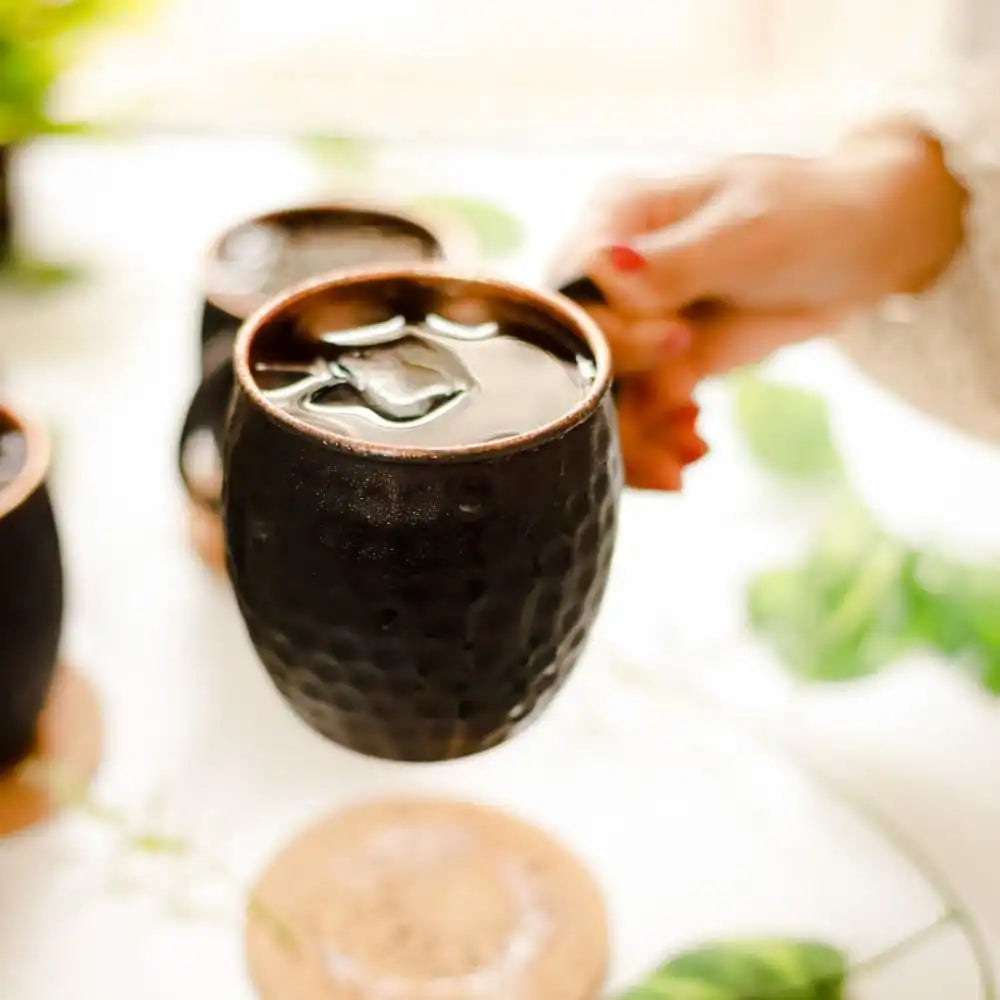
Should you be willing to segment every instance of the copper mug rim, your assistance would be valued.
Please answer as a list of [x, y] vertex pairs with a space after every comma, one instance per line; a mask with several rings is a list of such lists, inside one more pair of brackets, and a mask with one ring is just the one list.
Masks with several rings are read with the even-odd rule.
[[[612, 365], [609, 347], [596, 322], [579, 306], [558, 293], [539, 290], [498, 278], [457, 270], [445, 263], [440, 265], [340, 269], [295, 285], [263, 305], [240, 325], [234, 347], [234, 367], [237, 384], [259, 410], [293, 430], [342, 450], [364, 456], [405, 461], [425, 461], [495, 457], [534, 447], [559, 436], [584, 421], [599, 408], [612, 383]], [[590, 352], [597, 372], [585, 396], [575, 406], [556, 419], [524, 433], [494, 441], [439, 447], [403, 447], [353, 438], [305, 421], [272, 404], [258, 387], [250, 371], [250, 350], [258, 332], [288, 309], [321, 292], [389, 281], [410, 281], [431, 286], [452, 282], [541, 309], [583, 343]]]
[[10, 514], [31, 497], [43, 482], [48, 470], [51, 447], [49, 437], [37, 423], [24, 419], [8, 406], [0, 404], [0, 433], [5, 426], [24, 436], [26, 447], [25, 461], [13, 478], [0, 488], [0, 519]]
[[[247, 215], [224, 226], [213, 239], [204, 252], [201, 267], [201, 277], [205, 300], [242, 320], [248, 319], [258, 308], [248, 310], [234, 309], [233, 305], [242, 298], [238, 295], [216, 294], [212, 292], [210, 278], [212, 270], [219, 258], [219, 252], [224, 241], [240, 228], [249, 224], [274, 222], [315, 213], [357, 213], [407, 224], [422, 232], [436, 246], [439, 258], [459, 263], [472, 258], [473, 242], [471, 234], [458, 222], [438, 218], [427, 212], [416, 211], [388, 202], [360, 199], [339, 199], [297, 203]], [[276, 296], [251, 293], [245, 297], [251, 300], [255, 295], [269, 302]], [[288, 288], [298, 287], [296, 282]]]

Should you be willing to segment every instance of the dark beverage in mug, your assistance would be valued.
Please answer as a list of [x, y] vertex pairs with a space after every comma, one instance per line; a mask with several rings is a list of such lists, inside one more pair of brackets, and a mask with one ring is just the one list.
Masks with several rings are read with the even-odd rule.
[[433, 760], [469, 754], [496, 745], [536, 716], [558, 689], [579, 657], [603, 594], [613, 547], [621, 473], [614, 424], [608, 351], [594, 324], [565, 300], [501, 282], [397, 269], [331, 279], [289, 293], [243, 329], [236, 347], [237, 390], [228, 439], [224, 506], [230, 574], [255, 648], [282, 694], [306, 722], [331, 739], [366, 754], [408, 760]]
[[37, 723], [54, 675], [62, 621], [63, 580], [58, 536], [45, 481], [48, 463], [48, 443], [42, 432], [21, 422], [12, 412], [0, 406], [0, 773], [20, 761], [31, 749]]
[[252, 357], [253, 377], [269, 403], [320, 431], [327, 430], [371, 444], [438, 448], [498, 442], [532, 432], [562, 417], [578, 405], [593, 385], [597, 369], [587, 348], [554, 322], [511, 305], [502, 318], [493, 318], [474, 301], [443, 304], [450, 317], [436, 311], [432, 296], [399, 303], [405, 310], [392, 314], [391, 303], [340, 302], [336, 315], [321, 311], [300, 317], [296, 323], [279, 324], [257, 341]]

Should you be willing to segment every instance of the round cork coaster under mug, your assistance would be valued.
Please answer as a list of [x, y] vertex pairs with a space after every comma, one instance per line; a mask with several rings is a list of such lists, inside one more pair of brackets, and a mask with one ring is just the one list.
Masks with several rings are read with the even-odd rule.
[[34, 745], [25, 760], [0, 777], [0, 838], [42, 822], [61, 805], [51, 793], [52, 784], [86, 788], [99, 766], [102, 750], [102, 729], [99, 702], [91, 685], [78, 672], [59, 666], [38, 722]]
[[279, 852], [255, 885], [248, 908], [245, 935], [248, 968], [260, 1000], [370, 1000], [387, 997], [442, 1000], [481, 1000], [486, 996], [515, 1000], [592, 1000], [602, 990], [608, 961], [607, 920], [601, 891], [585, 867], [554, 839], [537, 829], [494, 809], [458, 802], [416, 799], [386, 801], [354, 807], [333, 815], [298, 835]]

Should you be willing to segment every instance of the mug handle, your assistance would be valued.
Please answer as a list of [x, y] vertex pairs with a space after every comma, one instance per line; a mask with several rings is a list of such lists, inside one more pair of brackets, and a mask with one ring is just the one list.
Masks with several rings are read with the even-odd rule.
[[578, 275], [560, 285], [557, 291], [568, 298], [581, 305], [592, 304], [606, 304], [606, 299], [594, 281], [585, 275]]
[[216, 344], [231, 346], [242, 319], [225, 311], [206, 298], [203, 307], [200, 333], [202, 369], [204, 374], [210, 365], [206, 365], [206, 359], [210, 359], [217, 350]]
[[[558, 293], [564, 295], [580, 305], [603, 305], [607, 302], [606, 298], [593, 280], [585, 275], [577, 275], [566, 281], [557, 288]], [[711, 318], [725, 308], [725, 303], [719, 299], [707, 297], [691, 301], [679, 311], [680, 317], [693, 321]]]
[[225, 417], [234, 384], [234, 374], [232, 360], [226, 357], [204, 375], [194, 394], [187, 411], [179, 438], [177, 456], [178, 469], [186, 491], [193, 503], [213, 513], [221, 511], [221, 501], [219, 497], [208, 496], [192, 482], [185, 464], [185, 450], [192, 436], [199, 431], [208, 431], [215, 442], [221, 466]]

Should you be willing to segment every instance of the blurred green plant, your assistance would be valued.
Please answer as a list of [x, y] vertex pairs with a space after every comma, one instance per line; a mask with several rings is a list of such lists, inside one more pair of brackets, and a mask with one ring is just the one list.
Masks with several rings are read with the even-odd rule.
[[751, 582], [748, 593], [749, 620], [753, 628], [770, 642], [787, 667], [796, 675], [806, 680], [839, 681], [873, 674], [913, 645], [909, 625], [909, 595], [906, 583], [910, 554], [886, 535], [858, 508], [850, 503], [829, 517], [812, 549], [799, 566], [763, 572]]
[[25, 260], [19, 255], [16, 240], [16, 214], [11, 184], [13, 164], [19, 147], [37, 136], [87, 131], [83, 124], [55, 121], [50, 115], [49, 104], [55, 85], [96, 30], [128, 15], [150, 8], [149, 0], [0, 0], [0, 267], [19, 280], [31, 284], [52, 284], [73, 273], [70, 269]]
[[771, 644], [788, 669], [803, 680], [840, 681], [871, 675], [905, 654], [916, 650], [930, 650], [962, 666], [985, 690], [1000, 696], [1000, 567], [966, 563], [905, 545], [886, 531], [853, 499], [832, 439], [824, 400], [811, 393], [765, 380], [754, 374], [739, 374], [735, 384], [737, 420], [753, 457], [767, 470], [783, 480], [826, 484], [836, 499], [809, 552], [797, 566], [763, 572], [752, 580], [748, 592], [749, 624]]
[[935, 552], [907, 547], [877, 526], [862, 510], [848, 506], [829, 516], [812, 549], [798, 566], [761, 573], [751, 582], [748, 593], [749, 620], [753, 628], [770, 642], [787, 667], [803, 680], [840, 681], [870, 675], [891, 664], [903, 654], [921, 649], [936, 653], [962, 667], [988, 692], [1000, 696], [1000, 567], [952, 561]]
[[[410, 204], [413, 210], [445, 222], [453, 221], [465, 227], [476, 240], [484, 257], [493, 259], [506, 257], [517, 251], [524, 243], [524, 230], [519, 220], [499, 204], [483, 198], [460, 195], [429, 195], [414, 198]], [[373, 141], [360, 137], [313, 134], [299, 137], [299, 144], [303, 151], [319, 165], [331, 167], [342, 175], [353, 175], [354, 179], [371, 174], [376, 164], [377, 146]]]
[[420, 197], [413, 202], [413, 209], [444, 219], [451, 218], [466, 226], [478, 240], [483, 255], [488, 258], [502, 258], [510, 255], [520, 248], [524, 241], [523, 227], [518, 219], [501, 206], [487, 200], [472, 197], [439, 195]]
[[916, 553], [908, 562], [904, 581], [908, 595], [908, 626], [913, 642], [932, 649], [956, 662], [969, 673], [978, 684], [992, 694], [1000, 695], [1000, 567], [989, 565], [972, 565], [946, 559], [934, 553]]
[[620, 995], [619, 1000], [841, 1000], [848, 970], [843, 952], [824, 944], [806, 941], [763, 939], [727, 942], [703, 946], [670, 959], [643, 981]]
[[739, 429], [751, 454], [761, 465], [782, 478], [801, 481], [836, 481], [842, 477], [842, 466], [833, 441], [826, 405], [822, 398], [805, 390], [764, 379], [754, 371], [743, 371], [734, 376], [734, 404]]
[[360, 137], [342, 136], [331, 136], [315, 134], [302, 136], [299, 141], [305, 152], [319, 164], [354, 173], [364, 173], [370, 171], [374, 165], [377, 148], [374, 142]]

